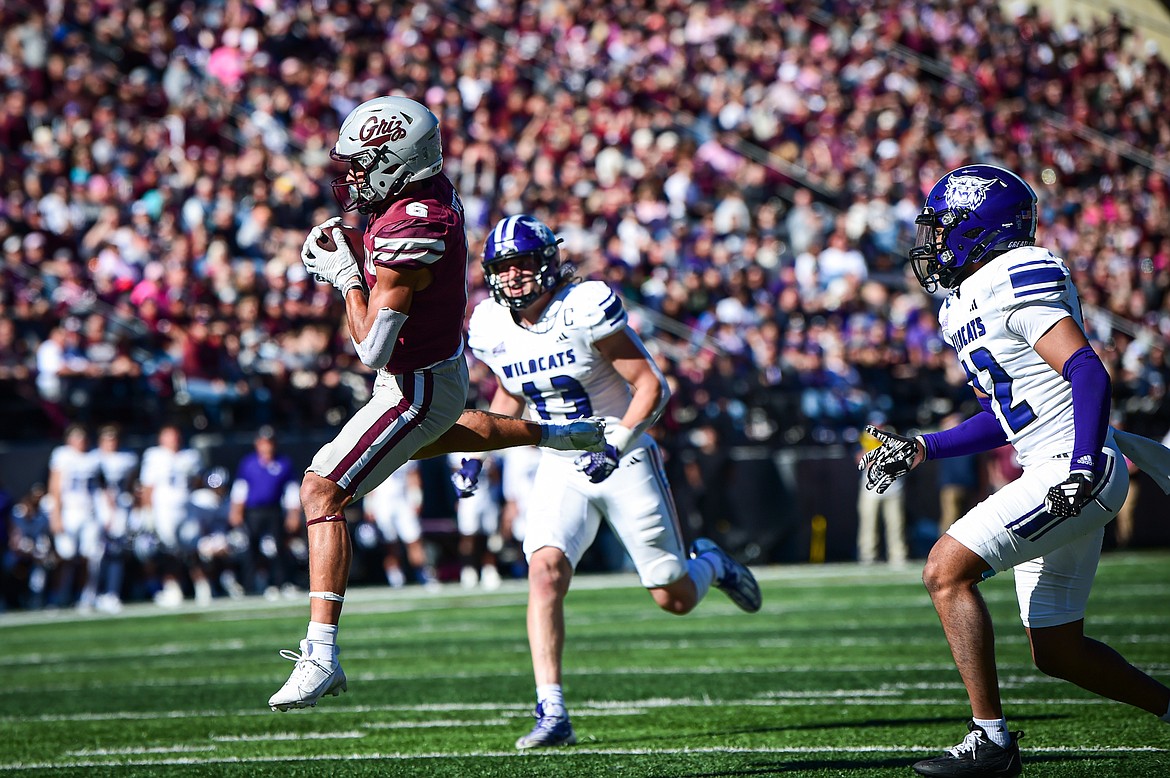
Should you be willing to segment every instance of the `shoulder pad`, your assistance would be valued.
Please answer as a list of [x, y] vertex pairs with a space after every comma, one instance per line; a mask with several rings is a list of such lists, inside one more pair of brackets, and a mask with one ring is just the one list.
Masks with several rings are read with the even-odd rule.
[[627, 323], [627, 315], [621, 299], [606, 283], [598, 281], [585, 281], [574, 286], [564, 300], [563, 315], [566, 327], [574, 329], [586, 329], [591, 331], [593, 341], [599, 340], [624, 328]]
[[994, 283], [995, 295], [1000, 306], [1007, 310], [1038, 303], [1052, 304], [1056, 303], [1067, 304], [1073, 291], [1070, 273], [1064, 262], [1045, 249], [1033, 247], [1027, 247], [1012, 251], [998, 258]]
[[486, 298], [476, 305], [468, 321], [468, 346], [478, 356], [496, 345], [499, 340], [499, 335], [495, 331], [494, 322], [498, 321], [499, 312], [505, 310], [491, 298]]

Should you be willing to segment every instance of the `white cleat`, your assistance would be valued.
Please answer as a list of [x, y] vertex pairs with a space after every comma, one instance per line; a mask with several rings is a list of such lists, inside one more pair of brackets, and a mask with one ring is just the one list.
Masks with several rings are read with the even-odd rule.
[[347, 689], [347, 680], [339, 662], [335, 660], [331, 665], [318, 659], [309, 659], [307, 641], [302, 640], [300, 644], [300, 653], [285, 649], [279, 652], [282, 657], [296, 663], [291, 675], [282, 687], [268, 700], [272, 711], [286, 711], [293, 708], [315, 707], [320, 697], [327, 695], [336, 696]]
[[483, 567], [480, 574], [480, 584], [484, 590], [491, 591], [499, 589], [501, 585], [501, 577], [496, 566], [488, 564]]
[[544, 436], [539, 446], [566, 451], [603, 451], [606, 444], [604, 434], [605, 420], [597, 417], [573, 421], [563, 424], [544, 424]]

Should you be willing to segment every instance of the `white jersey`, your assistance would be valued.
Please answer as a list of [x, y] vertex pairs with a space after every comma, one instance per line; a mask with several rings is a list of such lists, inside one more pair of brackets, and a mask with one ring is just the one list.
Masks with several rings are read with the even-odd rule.
[[[477, 305], [469, 324], [469, 344], [476, 356], [490, 367], [507, 392], [526, 399], [529, 412], [543, 420], [561, 421], [599, 415], [615, 422], [624, 417], [633, 396], [629, 384], [596, 347], [597, 342], [627, 328], [627, 317], [619, 297], [603, 282], [583, 282], [558, 288], [536, 325], [530, 329], [517, 323], [509, 309], [489, 299]], [[656, 444], [643, 433], [623, 452], [619, 467], [601, 483], [592, 484], [573, 462], [582, 452], [543, 449], [521, 532], [527, 557], [544, 546], [562, 550], [574, 570], [595, 536], [602, 520], [608, 521], [637, 567], [643, 585], [650, 588], [666, 586], [686, 575], [685, 552], [673, 502], [666, 482]]]
[[403, 466], [399, 467], [373, 489], [363, 498], [365, 510], [370, 513], [387, 512], [392, 505], [399, 504], [406, 504], [416, 500], [419, 495], [411, 495], [412, 489], [409, 476], [419, 468], [416, 460], [409, 460]]
[[138, 455], [132, 452], [120, 450], [112, 451], [103, 451], [99, 449], [94, 451], [93, 455], [97, 460], [106, 488], [122, 491], [128, 491], [130, 486], [130, 479], [138, 465]]
[[138, 455], [132, 452], [119, 450], [113, 451], [105, 451], [98, 449], [91, 453], [98, 463], [101, 480], [104, 485], [105, 493], [98, 502], [98, 512], [111, 536], [119, 537], [126, 532], [129, 511], [133, 505], [133, 497], [131, 489], [131, 480], [138, 467]]
[[[565, 285], [555, 293], [538, 322], [530, 329], [516, 322], [510, 309], [489, 298], [476, 305], [469, 323], [469, 345], [477, 357], [491, 368], [507, 392], [526, 399], [530, 414], [542, 420], [561, 421], [601, 415], [615, 422], [624, 416], [632, 397], [628, 383], [595, 347], [597, 342], [624, 329], [627, 324], [627, 316], [620, 299], [604, 282], [588, 281]], [[554, 452], [566, 456], [577, 456], [577, 452]]]
[[502, 474], [501, 479], [501, 489], [504, 500], [519, 502], [521, 509], [525, 506], [533, 485], [540, 458], [541, 449], [531, 446], [520, 446], [501, 450], [497, 452], [501, 459]]
[[463, 459], [473, 457], [478, 458], [481, 463], [481, 469], [478, 479], [478, 487], [471, 495], [456, 499], [456, 515], [459, 534], [466, 536], [480, 534], [491, 535], [498, 531], [501, 506], [498, 501], [498, 493], [493, 487], [493, 482], [497, 480], [498, 459], [495, 452], [462, 453], [456, 452], [447, 455], [448, 463], [453, 473], [458, 471], [461, 467]]
[[157, 445], [144, 451], [140, 480], [143, 486], [152, 488], [150, 507], [153, 515], [155, 530], [162, 542], [174, 545], [178, 526], [186, 519], [191, 480], [199, 473], [201, 465], [200, 453], [192, 449], [186, 449], [175, 452]]
[[1025, 468], [1056, 458], [1068, 458], [1075, 442], [1071, 385], [1034, 350], [1035, 343], [1061, 319], [1070, 316], [1084, 329], [1079, 298], [1065, 263], [1043, 248], [1025, 247], [1008, 251], [962, 282], [947, 298], [939, 314], [940, 328], [955, 350], [973, 385], [989, 396], [995, 414]]
[[362, 498], [364, 512], [373, 519], [385, 539], [391, 542], [398, 540], [408, 544], [417, 541], [421, 536], [421, 526], [419, 515], [422, 502], [422, 493], [410, 476], [418, 470], [418, 462], [409, 459], [404, 465], [396, 469], [384, 480]]
[[95, 502], [98, 486], [98, 461], [92, 452], [82, 452], [70, 446], [62, 445], [54, 449], [50, 458], [50, 470], [59, 474], [61, 508], [61, 517], [67, 531], [73, 531], [88, 521], [95, 520]]

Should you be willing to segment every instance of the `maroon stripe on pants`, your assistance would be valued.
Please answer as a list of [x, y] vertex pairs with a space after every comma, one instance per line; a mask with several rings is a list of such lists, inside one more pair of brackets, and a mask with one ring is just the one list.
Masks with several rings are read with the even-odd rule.
[[433, 397], [434, 380], [432, 370], [419, 371], [423, 373], [423, 393], [418, 412], [378, 450], [370, 460], [350, 482], [350, 491], [353, 492], [356, 486], [361, 484], [386, 456], [393, 449], [411, 432], [421, 424], [429, 412]]
[[388, 410], [362, 435], [354, 448], [349, 451], [334, 470], [326, 478], [337, 483], [343, 478], [345, 473], [365, 454], [378, 438], [403, 414], [409, 410], [413, 403], [414, 385], [413, 375], [410, 381], [404, 381], [403, 397], [398, 404]]

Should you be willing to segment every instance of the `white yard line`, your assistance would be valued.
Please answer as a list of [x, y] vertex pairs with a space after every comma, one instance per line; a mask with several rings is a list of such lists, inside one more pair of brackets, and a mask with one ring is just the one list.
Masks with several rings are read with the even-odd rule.
[[[574, 714], [601, 715], [614, 708], [626, 711], [664, 708], [759, 707], [837, 706], [854, 703], [869, 706], [927, 706], [940, 704], [938, 698], [908, 698], [900, 695], [890, 696], [879, 690], [850, 690], [840, 689], [785, 693], [784, 697], [763, 695], [758, 698], [723, 700], [711, 698], [657, 698], [642, 700], [607, 700], [574, 702]], [[247, 709], [220, 710], [120, 711], [0, 717], [0, 723], [7, 724], [21, 723], [138, 720], [173, 720], [195, 718], [211, 719], [242, 716], [276, 716], [262, 705]], [[434, 713], [480, 711], [496, 714], [512, 711], [530, 711], [529, 705], [509, 701], [478, 703], [443, 703], [412, 705], [379, 705], [363, 706], [325, 705], [331, 714], [400, 713]], [[1009, 697], [1004, 701], [1013, 706], [1087, 706], [1116, 704], [1103, 698]], [[307, 715], [310, 711], [297, 711], [289, 715]]]
[[[780, 664], [751, 667], [700, 666], [688, 667], [604, 667], [582, 666], [570, 668], [569, 676], [666, 677], [683, 677], [713, 675], [734, 676], [782, 676], [797, 673], [814, 673], [879, 674], [884, 677], [900, 673], [917, 673], [934, 672], [954, 675], [953, 664], [928, 663], [886, 666], [852, 665], [837, 666]], [[448, 673], [394, 672], [349, 673], [350, 680], [371, 683], [405, 681], [474, 680], [492, 678], [529, 677], [532, 671], [526, 667], [518, 667], [510, 670], [458, 671]], [[7, 687], [7, 693], [88, 692], [111, 688], [125, 688], [125, 681], [98, 681], [62, 684], [46, 684], [26, 683]], [[205, 677], [183, 678], [139, 678], [133, 682], [134, 688], [212, 688], [235, 682], [229, 679]], [[1065, 683], [1041, 674], [1030, 664], [1000, 664], [1000, 673], [1020, 673], [1020, 675], [1001, 675], [1001, 685], [1008, 688], [1032, 684], [1055, 685]], [[960, 688], [957, 677], [952, 683], [878, 683], [877, 689], [931, 689]], [[1163, 673], [1170, 671], [1170, 664], [1142, 664], [1148, 672]], [[842, 690], [828, 690], [821, 693], [835, 693]]]
[[[833, 747], [727, 747], [665, 748], [593, 748], [579, 747], [544, 750], [538, 754], [509, 751], [484, 751], [411, 753], [339, 753], [304, 755], [235, 757], [231, 756], [185, 757], [158, 759], [119, 759], [115, 761], [87, 760], [54, 761], [30, 763], [0, 763], [0, 771], [14, 771], [56, 769], [79, 769], [115, 766], [203, 766], [221, 764], [266, 764], [290, 762], [353, 761], [394, 761], [464, 759], [474, 758], [495, 759], [542, 759], [553, 758], [570, 759], [582, 756], [679, 756], [713, 754], [803, 755], [812, 754], [840, 755], [849, 754], [901, 754], [932, 753], [939, 750], [937, 744], [927, 745], [888, 745]], [[1028, 749], [1028, 753], [1071, 754], [1136, 753], [1166, 753], [1168, 749], [1144, 746], [1037, 747]]]
[[254, 742], [268, 742], [314, 740], [351, 739], [358, 739], [364, 737], [367, 733], [362, 731], [353, 730], [340, 732], [284, 732], [268, 733], [260, 735], [235, 735], [211, 736], [211, 740], [218, 743]]
[[81, 757], [163, 754], [182, 753], [195, 753], [213, 751], [217, 750], [215, 745], [178, 745], [174, 746], [83, 749], [66, 751], [65, 755]]
[[367, 722], [362, 725], [370, 729], [387, 730], [456, 728], [490, 726], [503, 726], [510, 725], [515, 718], [531, 718], [531, 712], [527, 710], [523, 712], [517, 712], [509, 718], [498, 718], [478, 720], [437, 720], [423, 721]]

